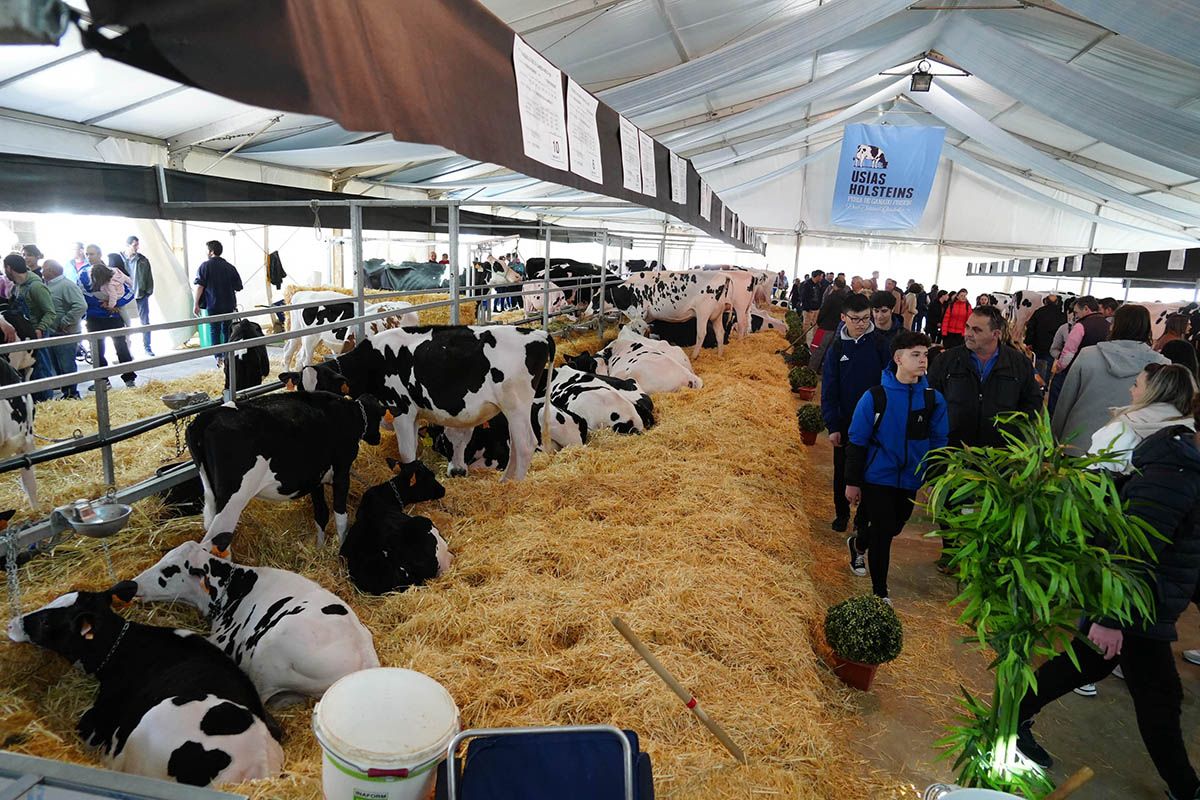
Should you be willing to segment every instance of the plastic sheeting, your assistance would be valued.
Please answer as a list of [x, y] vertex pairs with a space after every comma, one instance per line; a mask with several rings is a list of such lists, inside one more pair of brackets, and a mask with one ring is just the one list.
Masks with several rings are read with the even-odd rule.
[[1132, 14], [1129, 0], [1057, 0], [1064, 6], [1112, 30], [1136, 40], [1163, 53], [1200, 66], [1200, 55], [1195, 36], [1200, 27], [1200, 4], [1193, 0], [1138, 0], [1136, 12]]

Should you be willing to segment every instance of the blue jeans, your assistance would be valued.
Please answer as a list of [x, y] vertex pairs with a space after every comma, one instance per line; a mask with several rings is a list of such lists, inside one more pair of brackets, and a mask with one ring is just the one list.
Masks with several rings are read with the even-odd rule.
[[1039, 356], [1035, 356], [1035, 372], [1043, 379], [1043, 384], [1048, 390], [1049, 385], [1050, 375], [1054, 360], [1052, 356]]
[[[47, 348], [56, 375], [74, 374], [78, 368], [75, 357], [76, 345], [72, 344], [67, 344]], [[60, 387], [64, 397], [79, 397], [76, 384]]]
[[[34, 351], [35, 360], [35, 364], [30, 380], [36, 380], [51, 377], [56, 374], [52, 360], [49, 352], [49, 348], [42, 348]], [[47, 391], [37, 392], [32, 394], [33, 400], [39, 402], [50, 399], [52, 392], [48, 390]]]
[[[150, 324], [149, 315], [149, 310], [150, 300], [149, 296], [136, 298], [139, 319], [142, 326], [147, 326]], [[143, 350], [148, 353], [151, 352], [151, 334], [148, 332], [143, 332]]]

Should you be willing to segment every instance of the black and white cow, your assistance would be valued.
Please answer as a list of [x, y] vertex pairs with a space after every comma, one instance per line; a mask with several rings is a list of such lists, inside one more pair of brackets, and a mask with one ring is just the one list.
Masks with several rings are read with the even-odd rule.
[[[601, 267], [597, 265], [568, 258], [550, 258], [550, 278], [553, 283], [561, 288], [565, 296], [565, 300], [582, 311], [598, 305], [598, 285], [592, 286], [587, 284], [598, 284], [603, 273]], [[534, 280], [542, 277], [545, 259], [540, 257], [532, 257], [525, 262], [525, 271], [527, 280]], [[620, 278], [614, 271], [607, 270], [607, 287], [613, 287], [619, 284]]]
[[245, 507], [253, 496], [276, 501], [311, 496], [318, 544], [324, 544], [324, 531], [329, 515], [322, 484], [332, 482], [335, 519], [339, 538], [346, 534], [350, 468], [356, 458], [361, 440], [373, 445], [380, 443], [379, 426], [385, 412], [374, 396], [364, 394], [355, 400], [327, 392], [291, 392], [264, 396], [203, 411], [187, 426], [186, 443], [199, 471], [205, 494], [204, 520], [206, 528], [205, 545], [222, 533], [232, 533]]
[[[185, 542], [167, 553], [161, 560], [135, 578], [138, 599], [146, 601], [182, 601], [197, 607], [210, 621], [212, 628], [208, 638], [248, 674], [264, 704], [288, 694], [320, 697], [330, 685], [348, 673], [380, 666], [370, 633], [343, 600], [302, 575], [279, 569], [239, 565], [219, 556], [197, 542]], [[218, 549], [228, 550], [230, 534], [222, 534], [213, 541]]]
[[[31, 375], [36, 364], [36, 359], [33, 350], [17, 350], [6, 354], [3, 358], [19, 373], [24, 380], [28, 380]], [[36, 330], [32, 322], [22, 314], [14, 310], [9, 309], [2, 312], [3, 317], [15, 330], [19, 341], [28, 341], [36, 338]]]
[[[509, 435], [507, 419], [503, 414], [498, 414], [490, 420], [472, 429], [431, 427], [426, 430], [432, 437], [434, 450], [448, 459], [448, 474], [453, 477], [466, 475], [470, 467], [504, 470], [509, 462]], [[568, 410], [553, 406], [550, 417], [550, 429], [551, 447], [544, 448], [541, 436], [543, 400], [534, 401], [531, 411], [531, 421], [538, 444], [538, 449], [553, 452], [568, 446], [587, 444], [587, 421]]]
[[641, 390], [650, 394], [677, 391], [684, 388], [701, 388], [704, 382], [692, 369], [690, 361], [680, 347], [658, 340], [643, 337], [624, 327], [617, 338], [593, 356], [585, 352], [567, 361], [568, 365], [585, 372], [634, 381]]
[[100, 684], [93, 704], [78, 720], [77, 731], [86, 744], [99, 748], [109, 769], [198, 786], [233, 783], [277, 776], [284, 764], [278, 727], [268, 715], [251, 680], [216, 646], [189, 631], [145, 625], [123, 619], [110, 608], [114, 600], [128, 603], [137, 587], [127, 582], [104, 592], [72, 591], [35, 611], [14, 619], [7, 628], [13, 642], [29, 642], [55, 652], [96, 678]]
[[853, 161], [856, 167], [861, 167], [869, 163], [874, 167], [886, 169], [888, 164], [884, 151], [877, 146], [865, 144], [858, 145]]
[[[224, 388], [228, 389], [230, 384], [230, 370], [232, 370], [237, 390], [241, 390], [261, 385], [263, 381], [270, 372], [270, 364], [265, 345], [251, 347], [244, 351], [237, 351], [233, 359], [226, 359]], [[244, 341], [265, 336], [261, 326], [250, 320], [244, 319], [237, 321], [232, 327], [228, 342]]]
[[389, 458], [389, 464], [401, 471], [394, 478], [366, 490], [358, 507], [355, 519], [340, 550], [353, 583], [361, 591], [372, 594], [400, 591], [443, 575], [451, 566], [453, 558], [445, 541], [429, 519], [404, 513], [404, 506], [409, 503], [438, 499], [444, 496], [446, 490], [437, 481], [432, 471], [419, 462], [402, 466]]
[[565, 409], [586, 421], [589, 432], [609, 428], [618, 433], [641, 433], [655, 424], [653, 403], [649, 395], [642, 391], [634, 381], [587, 373], [569, 366], [564, 366], [554, 370], [554, 381], [551, 391], [551, 402], [555, 407]]
[[538, 442], [528, 421], [538, 385], [544, 381], [546, 371], [554, 362], [555, 346], [548, 332], [505, 326], [424, 326], [384, 331], [359, 344], [354, 350], [326, 364], [279, 376], [309, 391], [316, 389], [339, 391], [344, 386], [352, 397], [371, 392], [392, 412], [400, 460], [407, 464], [417, 460], [417, 430], [419, 421], [442, 426], [470, 429], [503, 412], [509, 421], [510, 458], [503, 480], [523, 480]]
[[765, 311], [755, 308], [751, 310], [751, 332], [756, 333], [765, 330], [772, 330], [780, 333], [786, 335], [787, 331], [786, 323], [782, 320]]
[[[692, 359], [698, 356], [709, 325], [718, 331], [731, 291], [730, 273], [719, 271], [711, 272], [695, 270], [686, 272], [657, 271], [640, 273], [629, 278], [610, 293], [613, 304], [631, 319], [630, 325], [636, 332], [644, 334], [648, 331], [648, 322], [655, 320], [682, 322], [693, 319], [696, 327], [696, 343], [693, 349]], [[717, 337], [718, 353], [723, 355], [724, 337]]]
[[[296, 304], [325, 300], [334, 301], [323, 305], [288, 311], [289, 330], [295, 332], [307, 328], [350, 319], [356, 314], [354, 300], [346, 294], [330, 290], [296, 291], [289, 302]], [[287, 340], [282, 358], [285, 369], [291, 370], [298, 351], [299, 355], [299, 368], [309, 364], [319, 343], [323, 342], [336, 355], [353, 346], [353, 331], [350, 326], [316, 334], [308, 335]], [[417, 325], [419, 321], [417, 312], [406, 312], [379, 319], [366, 324], [366, 335], [370, 336], [383, 330], [399, 327]], [[399, 301], [366, 304], [366, 313], [389, 311], [401, 312], [411, 307], [410, 303]]]
[[[26, 455], [37, 449], [33, 430], [34, 404], [31, 396], [27, 394], [0, 400], [0, 459], [6, 459], [18, 455]], [[38, 510], [36, 478], [32, 466], [21, 469], [20, 478], [22, 489], [32, 509]], [[8, 387], [21, 383], [22, 379], [18, 371], [5, 360], [0, 358], [0, 386]]]

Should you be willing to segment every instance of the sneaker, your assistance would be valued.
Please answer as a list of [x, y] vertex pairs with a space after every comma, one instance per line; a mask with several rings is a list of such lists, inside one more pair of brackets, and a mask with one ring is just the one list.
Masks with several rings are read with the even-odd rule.
[[846, 539], [849, 555], [851, 572], [860, 577], [868, 575], [866, 567], [864, 554], [858, 552], [855, 543], [857, 536], [851, 536]]
[[1119, 665], [1113, 669], [1112, 675], [1122, 680], [1126, 680], [1120, 665]]
[[145, 356], [148, 358], [154, 358], [156, 357], [153, 351], [146, 348], [145, 352]]
[[1098, 693], [1096, 686], [1092, 683], [1088, 683], [1078, 687], [1073, 690], [1075, 694], [1085, 697], [1095, 697]]
[[1183, 657], [1186, 662], [1195, 665], [1200, 665], [1200, 650], [1194, 649], [1183, 651]]
[[881, 599], [885, 602], [888, 606], [893, 607], [893, 603], [891, 598], [889, 597], [885, 597]]
[[849, 522], [848, 516], [838, 516], [831, 524], [832, 530], [836, 532], [846, 532]]
[[[111, 382], [106, 378], [101, 381], [107, 387], [111, 387]], [[88, 391], [95, 391], [96, 385], [94, 381], [93, 383], [88, 386]]]
[[1039, 744], [1033, 736], [1031, 729], [1033, 724], [1033, 720], [1028, 720], [1019, 724], [1017, 740], [1017, 750], [1028, 760], [1038, 765], [1044, 769], [1050, 769], [1053, 765], [1053, 760], [1049, 753]]

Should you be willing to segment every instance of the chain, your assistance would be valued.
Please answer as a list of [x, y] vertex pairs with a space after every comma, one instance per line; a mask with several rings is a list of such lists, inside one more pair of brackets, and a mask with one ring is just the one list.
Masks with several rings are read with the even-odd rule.
[[11, 614], [11, 619], [19, 616], [21, 612], [20, 591], [18, 572], [17, 536], [20, 528], [8, 528], [4, 536], [7, 582]]

